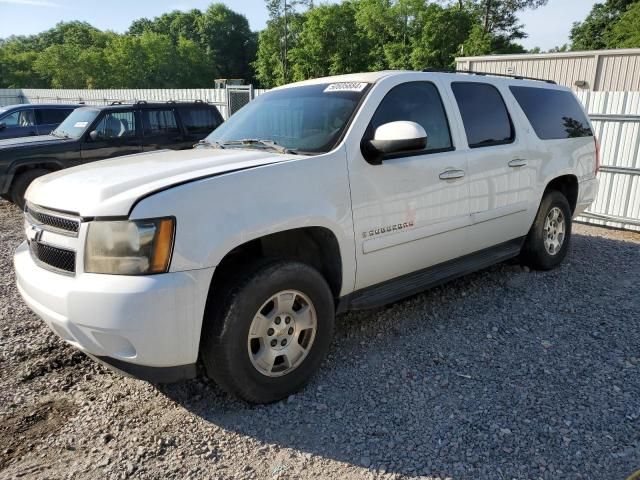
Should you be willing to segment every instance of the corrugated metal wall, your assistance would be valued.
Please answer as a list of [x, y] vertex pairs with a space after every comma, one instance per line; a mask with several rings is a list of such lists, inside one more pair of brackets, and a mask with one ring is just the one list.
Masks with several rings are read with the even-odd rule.
[[595, 91], [640, 91], [640, 49], [620, 49], [583, 52], [571, 52], [539, 54], [497, 55], [474, 57], [462, 57], [456, 58], [457, 69], [493, 73], [521, 75], [552, 80], [560, 84], [573, 88], [577, 88], [576, 82], [584, 82], [580, 88]]
[[[129, 102], [141, 100], [150, 101], [189, 101], [200, 100], [213, 103], [217, 106], [224, 118], [227, 118], [227, 102], [226, 89], [98, 89], [94, 90], [82, 89], [0, 89], [0, 106], [18, 103], [67, 103], [84, 102], [88, 104], [106, 104], [116, 101], [125, 101]], [[252, 90], [256, 96], [266, 91], [261, 89]]]
[[596, 135], [601, 143], [601, 170], [599, 175], [600, 183], [599, 192], [596, 200], [585, 215], [580, 220], [597, 224], [640, 231], [640, 92], [577, 92], [578, 96], [584, 104], [592, 119]]

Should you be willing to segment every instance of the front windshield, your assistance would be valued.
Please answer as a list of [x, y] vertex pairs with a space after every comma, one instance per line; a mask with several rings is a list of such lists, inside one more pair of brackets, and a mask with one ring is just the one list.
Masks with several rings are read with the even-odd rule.
[[92, 123], [99, 113], [97, 109], [83, 107], [75, 110], [52, 132], [52, 135], [59, 136], [65, 138], [72, 138], [76, 139], [80, 137]]
[[300, 153], [322, 153], [330, 151], [336, 145], [366, 89], [369, 84], [356, 82], [323, 84], [295, 87], [272, 91], [261, 95], [238, 111], [207, 137], [206, 142], [227, 148], [233, 147], [235, 143], [245, 148], [249, 146], [257, 148], [265, 147], [266, 143], [259, 144], [254, 141], [272, 142], [290, 151]]

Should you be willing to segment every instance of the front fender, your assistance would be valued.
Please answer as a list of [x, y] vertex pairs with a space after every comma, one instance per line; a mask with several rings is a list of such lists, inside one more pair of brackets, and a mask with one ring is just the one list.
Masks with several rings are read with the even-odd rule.
[[324, 227], [333, 232], [338, 242], [343, 268], [343, 291], [351, 291], [355, 280], [355, 264], [354, 237], [345, 150], [341, 148], [321, 156], [296, 158], [290, 161], [257, 167], [188, 183], [154, 194], [138, 203], [129, 217], [133, 219], [172, 215], [177, 219], [176, 236], [171, 271], [183, 271], [217, 266], [227, 253], [246, 242], [271, 234], [297, 228], [312, 227]]

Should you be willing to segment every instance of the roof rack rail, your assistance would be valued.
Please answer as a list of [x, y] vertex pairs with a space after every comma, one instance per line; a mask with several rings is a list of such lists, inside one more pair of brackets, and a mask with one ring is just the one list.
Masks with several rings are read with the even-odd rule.
[[108, 105], [122, 105], [123, 103], [122, 101], [116, 100], [117, 101], [113, 101]]
[[449, 69], [444, 69], [428, 68], [423, 70], [423, 72], [448, 73], [460, 73], [483, 76], [491, 76], [511, 78], [518, 80], [530, 80], [539, 81], [551, 84], [556, 84], [556, 82], [552, 80], [525, 76], [513, 74], [509, 74], [495, 73], [467, 70]]
[[139, 105], [143, 104], [147, 104], [149, 103], [145, 100], [137, 100], [135, 103]]

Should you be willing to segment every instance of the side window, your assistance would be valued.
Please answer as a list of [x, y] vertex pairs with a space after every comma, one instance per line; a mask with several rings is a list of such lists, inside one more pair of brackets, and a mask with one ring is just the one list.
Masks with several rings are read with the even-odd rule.
[[2, 121], [6, 127], [27, 127], [35, 125], [33, 109], [29, 109], [19, 110], [12, 113], [3, 118]]
[[430, 82], [408, 82], [397, 86], [388, 92], [378, 107], [372, 118], [370, 125], [372, 134], [380, 126], [386, 123], [397, 121], [412, 121], [421, 125], [427, 133], [427, 152], [448, 150], [452, 148], [452, 143], [448, 121], [440, 95], [434, 84]]
[[211, 108], [184, 108], [180, 110], [182, 122], [189, 134], [209, 133], [215, 129], [221, 123], [219, 118]]
[[142, 112], [144, 133], [145, 136], [158, 135], [162, 135], [170, 133], [178, 133], [179, 131], [173, 109], [168, 109], [166, 110], [143, 110]]
[[568, 91], [544, 88], [511, 86], [510, 89], [540, 139], [544, 140], [573, 138], [578, 137], [593, 136], [588, 120], [574, 95]]
[[461, 114], [469, 146], [473, 148], [511, 143], [515, 137], [513, 125], [501, 94], [494, 86], [486, 83], [466, 82], [453, 82], [451, 86]]
[[36, 118], [38, 125], [57, 124], [61, 123], [67, 116], [71, 113], [72, 109], [64, 109], [61, 108], [57, 109], [36, 109]]
[[136, 135], [135, 115], [133, 111], [126, 112], [109, 112], [102, 118], [95, 129], [98, 133], [100, 139], [128, 138]]

